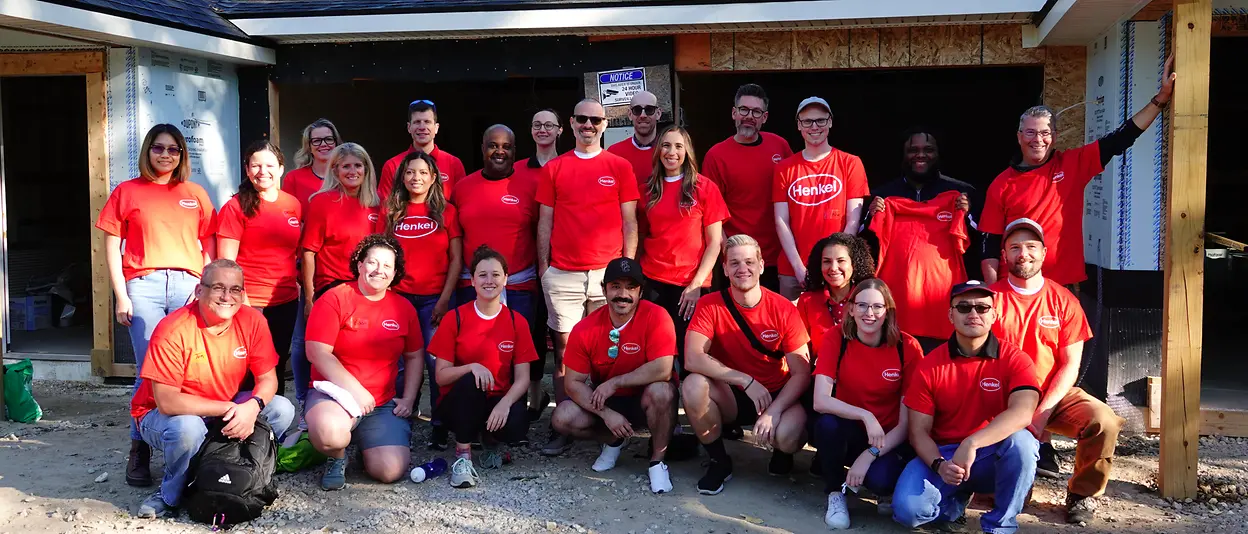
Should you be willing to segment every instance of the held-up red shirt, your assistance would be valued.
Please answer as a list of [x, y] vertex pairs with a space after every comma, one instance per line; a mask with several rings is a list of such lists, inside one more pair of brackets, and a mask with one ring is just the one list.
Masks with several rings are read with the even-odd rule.
[[849, 299], [848, 293], [843, 301], [836, 302], [831, 299], [828, 291], [826, 289], [815, 292], [808, 291], [801, 294], [796, 304], [799, 315], [810, 336], [810, 345], [812, 358], [816, 358], [823, 343], [825, 335], [840, 335], [841, 326], [847, 315], [846, 310], [846, 304]]
[[607, 150], [626, 159], [631, 165], [638, 184], [638, 189], [644, 192], [645, 186], [653, 172], [654, 166], [655, 143], [647, 147], [641, 147], [636, 144], [634, 136], [611, 145]]
[[310, 165], [290, 171], [283, 176], [281, 190], [293, 196], [299, 201], [302, 213], [306, 215], [309, 210], [309, 200], [312, 194], [316, 193], [322, 185], [322, 179], [315, 174]]
[[233, 324], [218, 336], [206, 332], [207, 325], [199, 309], [200, 303], [196, 300], [174, 311], [159, 322], [153, 332], [141, 374], [143, 381], [131, 400], [131, 415], [137, 422], [157, 407], [153, 387], [154, 382], [181, 388], [180, 392], [215, 401], [230, 401], [239, 393], [239, 386], [249, 371], [257, 377], [275, 368], [278, 360], [267, 321], [261, 312], [248, 306], [241, 306], [232, 320]]
[[[832, 234], [844, 230], [848, 213], [848, 200], [861, 198], [869, 195], [866, 175], [861, 161], [858, 157], [833, 148], [831, 153], [816, 162], [808, 161], [800, 151], [782, 162], [776, 167], [771, 198], [774, 203], [786, 203], [789, 210], [789, 223], [801, 260], [805, 261], [817, 241]], [[782, 275], [794, 276], [794, 268], [786, 258], [779, 258], [778, 273]]]
[[[464, 257], [470, 257], [483, 243], [500, 252], [506, 260], [511, 274], [533, 267], [536, 257], [536, 231], [539, 212], [536, 198], [538, 169], [530, 169], [518, 162], [511, 177], [497, 180], [486, 179], [479, 170], [458, 182], [451, 200], [458, 212], [458, 221], [462, 230]], [[508, 284], [509, 289], [536, 289], [535, 281], [519, 285]]]
[[766, 265], [775, 265], [782, 255], [776, 231], [774, 216], [774, 206], [770, 200], [775, 167], [783, 160], [793, 155], [793, 151], [782, 137], [768, 132], [760, 132], [757, 143], [747, 145], [739, 143], [731, 137], [713, 146], [706, 154], [703, 160], [702, 172], [719, 186], [731, 218], [726, 221], [724, 227], [725, 238], [738, 234], [747, 234], [759, 242]]
[[[588, 375], [595, 387], [612, 378], [627, 374], [648, 363], [664, 357], [677, 355], [676, 338], [673, 321], [663, 308], [643, 299], [639, 303], [634, 317], [621, 328], [616, 359], [610, 358], [608, 351], [613, 345], [608, 334], [615, 328], [611, 320], [608, 306], [601, 307], [576, 324], [569, 335], [567, 347], [563, 361], [566, 367], [576, 372]], [[629, 396], [640, 394], [643, 388], [619, 388], [614, 395]]]
[[313, 196], [310, 202], [310, 211], [306, 216], [301, 248], [315, 253], [314, 289], [319, 289], [336, 280], [348, 280], [354, 278], [350, 271], [350, 255], [361, 240], [370, 233], [380, 219], [378, 208], [368, 208], [361, 205], [358, 200], [334, 191], [328, 191]]
[[869, 347], [857, 339], [851, 340], [838, 364], [842, 344], [846, 341], [839, 331], [825, 337], [825, 342], [820, 348], [814, 374], [827, 376], [835, 382], [835, 397], [847, 404], [870, 411], [886, 432], [898, 425], [903, 394], [913, 380], [916, 367], [924, 356], [921, 346], [914, 337], [903, 332], [901, 336], [902, 355], [899, 359], [897, 347]]
[[[403, 250], [405, 262], [405, 275], [394, 289], [400, 292], [415, 295], [441, 295], [447, 276], [459, 277], [459, 273], [448, 273], [450, 240], [460, 237], [460, 229], [456, 208], [449, 204], [445, 206], [441, 224], [430, 217], [427, 204], [423, 203], [415, 204], [409, 203], [406, 208], [406, 214], [393, 231]], [[384, 233], [387, 229], [387, 219], [382, 217], [372, 230], [376, 233]]]
[[[705, 177], [699, 176], [695, 187], [692, 203], [686, 203], [682, 197], [682, 185], [680, 180], [664, 182], [661, 198], [653, 207], [647, 207], [651, 196], [645, 189], [638, 204], [638, 216], [642, 246], [641, 266], [646, 277], [664, 283], [680, 286], [687, 286], [695, 275], [706, 246], [705, 227], [728, 219], [728, 212], [717, 186]], [[711, 281], [709, 276], [703, 287], [709, 287]]]
[[[421, 350], [424, 346], [417, 312], [406, 299], [389, 290], [381, 301], [372, 301], [363, 296], [356, 283], [346, 283], [330, 289], [315, 302], [307, 322], [306, 341], [323, 343], [332, 347], [332, 353], [346, 370], [374, 397], [375, 405], [380, 406], [396, 396], [395, 384], [400, 360], [404, 354]], [[311, 376], [312, 381], [326, 380], [324, 376], [313, 364]]]
[[566, 153], [548, 162], [542, 172], [537, 192], [537, 202], [554, 209], [551, 242], [550, 265], [565, 271], [586, 271], [603, 268], [610, 260], [621, 256], [623, 249], [623, 221], [620, 206], [625, 203], [637, 201], [639, 197], [632, 169], [627, 160], [603, 149], [590, 158], [575, 151]]
[[275, 202], [260, 201], [256, 214], [250, 218], [245, 216], [236, 195], [221, 208], [217, 237], [238, 240], [239, 244], [236, 261], [243, 269], [245, 285], [249, 301], [252, 306], [262, 307], [287, 303], [298, 298], [296, 260], [301, 232], [302, 211], [298, 200], [288, 193], [280, 192]]
[[969, 244], [965, 212], [954, 207], [961, 192], [947, 191], [924, 203], [899, 197], [885, 198], [885, 210], [872, 217], [871, 228], [879, 238], [879, 264], [876, 275], [889, 286], [896, 302], [899, 328], [914, 335], [936, 338], [947, 338], [954, 333], [947, 316], [949, 287], [967, 280], [963, 256]]
[[[698, 301], [688, 329], [706, 336], [711, 340], [710, 355], [732, 369], [748, 374], [774, 393], [782, 388], [788, 380], [790, 371], [784, 358], [776, 359], [755, 351], [736, 323], [726, 305], [719, 291], [702, 296]], [[778, 350], [788, 354], [796, 351], [809, 342], [809, 337], [793, 304], [782, 296], [765, 288], [760, 288], [764, 296], [754, 308], [747, 308], [734, 303], [759, 341], [769, 350]]]
[[[465, 169], [460, 159], [440, 149], [435, 145], [429, 155], [434, 159], [439, 171], [439, 177], [443, 187], [444, 197], [449, 199], [457, 182], [465, 176]], [[409, 146], [407, 150], [387, 160], [379, 172], [378, 193], [383, 202], [393, 190], [399, 165], [408, 154], [415, 151], [414, 147]]]
[[1032, 358], [1042, 392], [1048, 391], [1057, 363], [1063, 363], [1060, 349], [1078, 342], [1085, 342], [1093, 337], [1089, 324], [1078, 300], [1069, 290], [1052, 280], [1046, 279], [1042, 288], [1036, 294], [1024, 295], [1014, 290], [1007, 277], [1003, 277], [991, 286], [997, 292], [996, 303], [999, 317], [993, 326], [994, 333], [1002, 339], [1018, 345]]
[[1061, 285], [1077, 283], [1086, 279], [1083, 243], [1083, 223], [1084, 191], [1089, 182], [1104, 169], [1100, 159], [1099, 141], [1079, 148], [1065, 151], [1054, 151], [1048, 161], [1036, 168], [1023, 172], [1011, 167], [999, 174], [989, 186], [979, 226], [981, 232], [1001, 235], [1008, 223], [1019, 218], [1030, 218], [1041, 225], [1048, 251], [1044, 274]]
[[210, 198], [200, 185], [187, 181], [178, 183], [156, 184], [141, 176], [119, 184], [111, 193], [99, 216], [96, 227], [110, 235], [120, 237], [124, 242], [122, 261], [122, 270], [126, 280], [147, 275], [158, 269], [184, 270], [198, 277], [204, 265], [200, 240], [211, 238], [216, 230], [215, 210]]
[[[538, 357], [527, 322], [523, 317], [504, 305], [497, 314], [491, 317], [484, 317], [473, 301], [460, 306], [445, 316], [444, 320], [436, 330], [428, 349], [429, 353], [456, 366], [478, 363], [489, 369], [494, 379], [494, 386], [486, 395], [493, 397], [502, 397], [512, 386], [515, 365], [537, 361]], [[441, 395], [448, 395], [453, 385], [440, 386]]]
[[1016, 346], [990, 335], [989, 340], [977, 355], [963, 356], [954, 339], [941, 345], [928, 354], [917, 368], [913, 382], [907, 388], [903, 403], [909, 408], [934, 418], [930, 437], [939, 445], [956, 444], [983, 428], [1008, 407], [1008, 398], [1013, 392], [1028, 389], [1038, 391], [1039, 383], [1030, 357]]

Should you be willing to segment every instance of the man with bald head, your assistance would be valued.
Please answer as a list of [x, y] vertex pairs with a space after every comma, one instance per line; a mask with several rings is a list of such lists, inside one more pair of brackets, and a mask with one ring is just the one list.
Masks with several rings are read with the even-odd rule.
[[[605, 267], [614, 257], [635, 257], [638, 240], [636, 206], [639, 195], [632, 166], [623, 158], [602, 149], [601, 137], [607, 126], [604, 107], [594, 99], [584, 99], [576, 105], [569, 123], [574, 133], [575, 149], [548, 162], [543, 168], [538, 182], [537, 199], [539, 208], [537, 268], [549, 314], [547, 324], [555, 333], [555, 363], [554, 388], [557, 403], [564, 400], [562, 357], [572, 327], [589, 313], [605, 304], [602, 284]], [[552, 430], [552, 439], [541, 451], [547, 455], [559, 455], [571, 447], [571, 441]]]
[[653, 145], [656, 140], [658, 130], [657, 126], [662, 116], [662, 110], [658, 105], [657, 96], [647, 91], [640, 91], [630, 99], [628, 114], [634, 129], [634, 134], [630, 138], [611, 145], [608, 149], [611, 153], [621, 156], [630, 162], [639, 185], [639, 189], [643, 189], [653, 171]]

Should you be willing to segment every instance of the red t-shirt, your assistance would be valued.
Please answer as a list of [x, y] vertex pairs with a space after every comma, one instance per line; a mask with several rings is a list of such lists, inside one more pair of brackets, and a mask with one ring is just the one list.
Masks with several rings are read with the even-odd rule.
[[[466, 175], [464, 165], [460, 159], [440, 149], [435, 145], [429, 155], [433, 157], [438, 168], [440, 181], [442, 182], [444, 197], [450, 199], [454, 186]], [[386, 161], [379, 172], [378, 194], [383, 201], [387, 198], [392, 191], [395, 184], [398, 167], [409, 153], [415, 151], [414, 147], [410, 148]]]
[[[799, 152], [781, 162], [775, 169], [771, 199], [775, 203], [786, 203], [789, 210], [789, 222], [802, 262], [806, 259], [816, 243], [822, 238], [844, 230], [848, 213], [848, 200], [861, 198], [869, 195], [867, 180], [861, 160], [856, 156], [834, 148], [827, 156], [816, 162], [809, 161]], [[795, 271], [787, 258], [779, 258], [778, 273], [782, 275], [793, 276]]]
[[[417, 313], [408, 300], [389, 290], [381, 301], [372, 301], [363, 296], [356, 283], [346, 283], [330, 289], [314, 304], [307, 322], [306, 341], [330, 344], [333, 354], [347, 371], [368, 391], [373, 395], [376, 405], [380, 406], [396, 396], [395, 385], [399, 362], [404, 354], [421, 350], [424, 345]], [[312, 382], [326, 379], [313, 364], [311, 376]]]
[[[652, 207], [648, 207], [650, 195], [646, 189], [638, 203], [638, 217], [641, 229], [642, 254], [640, 260], [645, 277], [665, 283], [684, 287], [692, 281], [705, 250], [705, 227], [728, 219], [728, 212], [718, 189], [714, 182], [699, 175], [696, 183], [692, 203], [686, 204], [681, 195], [681, 181], [665, 182], [660, 200]], [[709, 288], [711, 280], [709, 276], [704, 285]]]
[[288, 193], [280, 192], [278, 199], [273, 202], [260, 201], [256, 214], [249, 219], [244, 215], [238, 197], [234, 197], [223, 206], [218, 217], [218, 238], [239, 240], [239, 245], [236, 262], [243, 268], [244, 279], [249, 301], [252, 306], [262, 307], [287, 303], [298, 298], [296, 263], [301, 231], [302, 212], [298, 200]]
[[[726, 305], [719, 291], [700, 297], [687, 330], [700, 333], [711, 339], [710, 355], [732, 369], [749, 374], [773, 393], [784, 387], [790, 375], [786, 359], [775, 359], [755, 351], [736, 323]], [[765, 288], [760, 288], [764, 296], [754, 308], [747, 308], [734, 303], [759, 341], [769, 350], [778, 350], [788, 354], [796, 351], [809, 342], [809, 337], [793, 304], [782, 296]]]
[[586, 271], [603, 268], [612, 259], [620, 257], [623, 251], [623, 222], [620, 206], [625, 203], [637, 201], [639, 197], [632, 169], [627, 160], [603, 150], [592, 157], [587, 158], [574, 151], [566, 153], [548, 162], [541, 173], [536, 198], [539, 203], [553, 208], [553, 224], [551, 240], [550, 265], [565, 271]]
[[[575, 325], [570, 333], [563, 361], [566, 367], [576, 372], [589, 375], [593, 385], [599, 385], [612, 378], [627, 374], [648, 363], [677, 353], [676, 338], [673, 321], [663, 308], [651, 302], [642, 300], [638, 304], [634, 317], [621, 328], [616, 359], [611, 359], [608, 352], [613, 345], [608, 335], [614, 328], [607, 305], [597, 309]], [[631, 396], [640, 394], [643, 388], [618, 388], [615, 396]]]
[[996, 177], [988, 188], [979, 228], [982, 232], [1001, 235], [1008, 223], [1019, 218], [1030, 218], [1041, 225], [1048, 252], [1045, 264], [1045, 275], [1062, 285], [1077, 283], [1086, 279], [1083, 243], [1084, 190], [1090, 181], [1103, 170], [1098, 141], [1079, 148], [1065, 151], [1054, 151], [1049, 160], [1037, 168], [1024, 172], [1009, 167]]
[[302, 213], [306, 215], [309, 210], [309, 198], [322, 187], [322, 179], [315, 174], [310, 165], [287, 172], [282, 179], [281, 190], [293, 196], [299, 201]]
[[993, 326], [993, 332], [1002, 339], [1018, 345], [1032, 358], [1042, 392], [1047, 391], [1053, 376], [1053, 371], [1061, 356], [1060, 349], [1077, 342], [1085, 342], [1093, 337], [1089, 324], [1078, 300], [1068, 289], [1047, 278], [1038, 293], [1024, 296], [1013, 289], [1007, 278], [1002, 278], [991, 286], [997, 292], [996, 303], [999, 317]]
[[761, 131], [758, 144], [744, 145], [730, 138], [712, 146], [703, 159], [702, 172], [719, 186], [730, 215], [724, 226], [725, 237], [740, 234], [749, 235], [759, 242], [766, 265], [775, 265], [782, 255], [776, 232], [773, 203], [769, 202], [776, 165], [794, 154], [787, 142], [781, 136]]
[[840, 354], [841, 346], [845, 339], [840, 334], [826, 336], [824, 344], [820, 348], [814, 374], [827, 376], [835, 381], [835, 398], [853, 406], [870, 411], [886, 432], [898, 425], [903, 394], [913, 380], [915, 368], [924, 356], [921, 346], [914, 337], [903, 332], [901, 336], [902, 355], [899, 359], [897, 347], [870, 347], [855, 339], [851, 341], [841, 359]]
[[938, 445], [956, 444], [989, 424], [993, 419], [1007, 408], [1009, 395], [1018, 390], [1038, 390], [1039, 383], [1030, 357], [1015, 345], [999, 340], [993, 336], [981, 351], [981, 355], [963, 357], [954, 344], [952, 356], [950, 343], [944, 343], [929, 353], [918, 366], [913, 380], [906, 390], [904, 403], [908, 408], [934, 417], [931, 436]]
[[333, 190], [311, 197], [309, 211], [306, 215], [301, 248], [315, 253], [314, 289], [319, 289], [336, 280], [348, 280], [353, 279], [350, 269], [350, 256], [360, 241], [371, 232], [380, 219], [378, 208], [364, 207], [356, 200]]
[[111, 193], [99, 216], [96, 227], [110, 235], [120, 237], [124, 242], [122, 261], [122, 270], [126, 280], [146, 275], [158, 269], [174, 269], [187, 271], [198, 277], [204, 265], [200, 241], [211, 238], [216, 230], [215, 211], [211, 200], [201, 185], [186, 181], [178, 183], [156, 184], [141, 176], [121, 183]]
[[655, 148], [653, 145], [648, 147], [639, 147], [631, 135], [629, 138], [611, 145], [607, 150], [626, 159], [631, 165], [640, 191], [644, 191], [646, 183], [653, 172]]
[[[536, 198], [538, 169], [530, 169], [517, 163], [511, 176], [500, 180], [486, 179], [479, 170], [457, 183], [451, 201], [458, 210], [458, 221], [462, 230], [464, 256], [469, 258], [483, 243], [500, 252], [506, 260], [511, 274], [533, 267], [536, 257], [536, 230], [539, 213]], [[536, 289], [535, 281], [520, 285], [507, 285], [512, 289]]]
[[[529, 325], [523, 316], [503, 306], [498, 314], [489, 318], [483, 317], [477, 309], [474, 301], [460, 306], [447, 315], [435, 332], [428, 348], [429, 353], [456, 366], [477, 363], [489, 369], [495, 381], [494, 386], [487, 394], [492, 397], [502, 397], [512, 387], [514, 365], [537, 361], [538, 356], [530, 334]], [[453, 385], [440, 386], [441, 395], [448, 395]]]
[[885, 198], [885, 210], [872, 217], [871, 228], [879, 239], [879, 256], [877, 274], [889, 287], [896, 302], [898, 323], [901, 330], [915, 335], [933, 338], [949, 338], [954, 332], [947, 315], [949, 288], [968, 279], [962, 255], [969, 245], [966, 223], [965, 211], [954, 209], [961, 192], [949, 190], [923, 203], [900, 197]]
[[800, 295], [796, 304], [799, 315], [810, 336], [811, 356], [815, 357], [822, 346], [824, 337], [831, 331], [833, 335], [840, 335], [841, 324], [847, 314], [846, 304], [849, 300], [848, 295], [842, 302], [833, 302], [830, 298], [827, 289], [815, 292], [806, 291]]
[[131, 400], [131, 416], [137, 421], [156, 408], [153, 382], [179, 387], [181, 392], [214, 401], [230, 401], [239, 393], [239, 386], [249, 371], [256, 377], [276, 368], [278, 358], [266, 319], [260, 311], [243, 305], [232, 319], [232, 325], [219, 335], [212, 335], [205, 330], [207, 326], [199, 309], [200, 303], [196, 301], [174, 311], [159, 322], [152, 334], [140, 376], [144, 380]]
[[[456, 209], [453, 205], [447, 204], [442, 215], [443, 223], [439, 224], [429, 216], [427, 203], [414, 204], [409, 203], [404, 217], [392, 232], [402, 246], [405, 262], [405, 275], [394, 289], [400, 292], [416, 295], [440, 295], [448, 275], [458, 277], [460, 273], [448, 273], [449, 261], [448, 252], [451, 239], [460, 237], [460, 228]], [[374, 227], [374, 233], [385, 233], [387, 224], [387, 219], [382, 217]]]

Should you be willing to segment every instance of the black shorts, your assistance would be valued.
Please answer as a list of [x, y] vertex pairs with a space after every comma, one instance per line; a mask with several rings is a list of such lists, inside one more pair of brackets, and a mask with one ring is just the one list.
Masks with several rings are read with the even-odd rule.
[[625, 417], [634, 429], [643, 429], [648, 428], [648, 421], [646, 413], [641, 403], [641, 394], [636, 395], [622, 396], [618, 395], [608, 398], [605, 403], [606, 407], [619, 413]]
[[[745, 426], [752, 425], [757, 421], [758, 415], [754, 407], [754, 403], [742, 389], [736, 387], [730, 386], [734, 396], [738, 410], [736, 419], [734, 423], [738, 426]], [[813, 412], [813, 386], [799, 397], [798, 402], [806, 411], [808, 418]], [[778, 390], [769, 392], [773, 401], [777, 398], [781, 390]]]

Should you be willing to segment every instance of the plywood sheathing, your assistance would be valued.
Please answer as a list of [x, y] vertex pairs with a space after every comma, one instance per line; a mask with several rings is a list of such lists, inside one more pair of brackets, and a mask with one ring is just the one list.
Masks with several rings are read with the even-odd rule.
[[1069, 47], [1047, 47], [1044, 74], [1043, 101], [1047, 106], [1059, 113], [1057, 131], [1054, 142], [1058, 149], [1074, 148], [1084, 144], [1085, 105], [1076, 105], [1084, 102], [1086, 91], [1086, 56], [1087, 52], [1085, 47], [1073, 46]]
[[734, 35], [734, 70], [788, 70], [791, 66], [791, 58], [792, 36], [786, 32], [741, 32]]
[[976, 65], [982, 63], [982, 26], [926, 26], [911, 28], [911, 66], [935, 66]]
[[734, 70], [734, 34], [728, 33], [715, 33], [711, 35], [711, 70], [722, 71], [727, 71]]
[[855, 29], [851, 31], [850, 46], [850, 68], [879, 68], [880, 59], [879, 32], [875, 29]]
[[[905, 27], [879, 28], [879, 67], [887, 68], [894, 67], [905, 67], [910, 65], [910, 28]], [[1021, 31], [1020, 33], [1020, 45], [1021, 43]]]
[[1022, 34], [1018, 25], [987, 25], [983, 27], [982, 64], [987, 65], [1003, 65], [1044, 63], [1045, 49], [1041, 47], [1031, 48], [1023, 48], [1022, 43]]
[[848, 67], [850, 63], [849, 58], [850, 45], [849, 38], [850, 30], [820, 30], [816, 31], [791, 31], [792, 45], [791, 69], [799, 70], [839, 69]]

